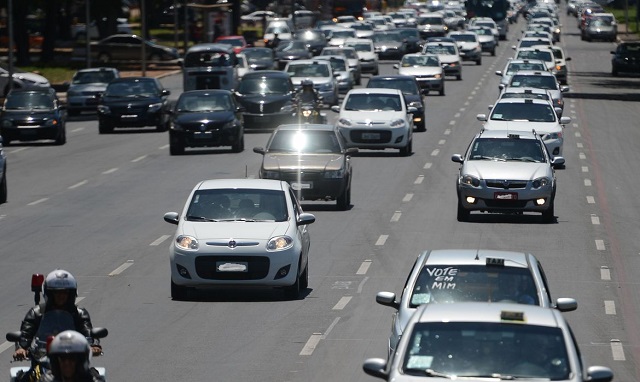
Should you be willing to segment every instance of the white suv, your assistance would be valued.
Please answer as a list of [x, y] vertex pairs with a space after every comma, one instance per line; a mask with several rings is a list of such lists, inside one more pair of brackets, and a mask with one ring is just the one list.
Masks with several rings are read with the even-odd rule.
[[365, 149], [375, 149], [398, 148], [401, 156], [409, 156], [412, 152], [412, 140], [413, 122], [412, 113], [418, 110], [406, 104], [402, 91], [395, 89], [371, 88], [362, 89], [353, 89], [347, 93], [341, 107], [333, 106], [331, 110], [339, 113], [337, 124], [339, 130], [346, 142], [348, 147], [355, 147]]

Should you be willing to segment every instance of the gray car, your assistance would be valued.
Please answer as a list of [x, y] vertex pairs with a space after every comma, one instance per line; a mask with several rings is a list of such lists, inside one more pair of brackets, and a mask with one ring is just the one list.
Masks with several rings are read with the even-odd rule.
[[72, 116], [77, 115], [83, 111], [96, 111], [100, 96], [104, 93], [109, 83], [114, 79], [120, 77], [119, 72], [116, 68], [108, 67], [101, 67], [97, 68], [89, 68], [78, 70], [73, 76], [67, 92], [67, 113]]
[[614, 15], [609, 13], [596, 13], [591, 15], [591, 17], [586, 19], [584, 28], [581, 31], [581, 39], [583, 40], [590, 41], [598, 39], [614, 42], [616, 41], [617, 33], [617, 24]]
[[455, 303], [469, 301], [502, 302], [537, 305], [562, 311], [571, 311], [577, 309], [577, 301], [572, 298], [564, 298], [552, 299], [548, 283], [541, 264], [535, 256], [529, 253], [507, 251], [464, 249], [447, 249], [445, 250], [427, 250], [420, 254], [415, 262], [403, 288], [402, 294], [399, 299], [391, 292], [379, 292], [375, 298], [378, 303], [395, 309], [392, 320], [392, 327], [389, 342], [389, 355], [394, 352], [410, 318], [420, 305], [438, 303]]
[[284, 180], [288, 181], [300, 200], [335, 200], [339, 210], [347, 210], [350, 204], [352, 175], [351, 156], [358, 152], [358, 148], [346, 148], [346, 144], [334, 125], [320, 124], [291, 124], [278, 126], [269, 139], [265, 148], [259, 147], [254, 148], [254, 152], [263, 155], [262, 165], [260, 171], [260, 178]]
[[554, 167], [564, 164], [564, 158], [560, 156], [551, 158], [540, 137], [533, 131], [516, 131], [494, 130], [492, 131], [483, 131], [475, 136], [464, 155], [456, 154], [452, 155], [452, 161], [460, 163], [459, 174], [456, 182], [458, 199], [457, 210], [457, 220], [463, 222], [469, 220], [471, 211], [506, 213], [542, 212], [543, 222], [554, 223], [554, 202], [556, 191], [556, 179]]
[[398, 349], [388, 360], [381, 358], [367, 359], [363, 365], [364, 372], [375, 377], [394, 382], [463, 380], [469, 382], [514, 380], [576, 382], [609, 382], [614, 378], [611, 368], [600, 366], [586, 366], [569, 324], [558, 310], [528, 305], [518, 305], [506, 303], [461, 302], [452, 304], [426, 304], [419, 307], [408, 323], [406, 332], [399, 344]]

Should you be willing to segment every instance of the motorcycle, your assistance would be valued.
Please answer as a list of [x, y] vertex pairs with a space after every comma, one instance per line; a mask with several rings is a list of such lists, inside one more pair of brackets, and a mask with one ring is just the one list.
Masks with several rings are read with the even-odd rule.
[[323, 124], [327, 124], [327, 118], [325, 114], [320, 113], [321, 99], [316, 102], [305, 102], [299, 101], [293, 114], [294, 123], [302, 123]]
[[[10, 382], [36, 382], [40, 381], [50, 368], [50, 364], [47, 352], [48, 345], [55, 336], [59, 333], [66, 330], [75, 330], [74, 320], [72, 316], [69, 312], [60, 310], [53, 310], [43, 315], [38, 329], [27, 352], [27, 360], [32, 364], [29, 366], [19, 366], [10, 368]], [[92, 343], [92, 339], [100, 339], [108, 336], [108, 329], [97, 327], [91, 330], [90, 334], [89, 343]], [[6, 332], [6, 340], [17, 344], [21, 338], [21, 331]], [[96, 371], [106, 380], [106, 369], [103, 367], [95, 367]], [[39, 302], [39, 288], [36, 292], [36, 286], [32, 281], [32, 289], [37, 295], [34, 299], [37, 305]]]

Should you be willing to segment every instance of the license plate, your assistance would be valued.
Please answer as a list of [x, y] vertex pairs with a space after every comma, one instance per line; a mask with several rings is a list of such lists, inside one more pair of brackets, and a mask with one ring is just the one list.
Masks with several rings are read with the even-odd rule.
[[219, 272], [247, 272], [248, 270], [248, 263], [246, 262], [217, 262], [216, 265], [216, 270]]
[[137, 115], [123, 115], [122, 114], [121, 119], [127, 119], [136, 118], [139, 116]]
[[497, 200], [518, 200], [518, 195], [517, 193], [509, 192], [495, 192], [494, 195], [494, 199]]
[[197, 132], [195, 133], [194, 134], [194, 138], [197, 139], [207, 139], [212, 137], [212, 132]]
[[362, 139], [375, 140], [380, 139], [380, 133], [362, 133]]
[[292, 182], [291, 185], [292, 188], [297, 191], [299, 190], [306, 189], [311, 189], [313, 188], [313, 184], [311, 182], [305, 183]]
[[20, 133], [26, 135], [36, 135], [37, 133], [37, 129], [30, 127], [24, 127], [20, 129]]

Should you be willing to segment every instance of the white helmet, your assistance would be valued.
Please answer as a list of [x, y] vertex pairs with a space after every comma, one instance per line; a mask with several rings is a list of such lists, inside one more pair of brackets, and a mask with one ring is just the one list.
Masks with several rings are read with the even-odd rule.
[[66, 290], [70, 291], [70, 302], [73, 303], [77, 294], [77, 282], [75, 278], [72, 274], [65, 270], [58, 269], [53, 271], [49, 273], [45, 279], [43, 286], [43, 294], [46, 302], [50, 297], [51, 299], [50, 292], [57, 290]]
[[67, 330], [60, 333], [51, 341], [48, 352], [51, 365], [51, 370], [55, 377], [60, 377], [60, 367], [59, 358], [62, 356], [71, 356], [76, 358], [76, 375], [83, 375], [89, 368], [91, 356], [91, 348], [87, 339], [81, 334], [73, 330]]

